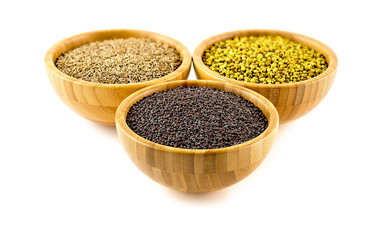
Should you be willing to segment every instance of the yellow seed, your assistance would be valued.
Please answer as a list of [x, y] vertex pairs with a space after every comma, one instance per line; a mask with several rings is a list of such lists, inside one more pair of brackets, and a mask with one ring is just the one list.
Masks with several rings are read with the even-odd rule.
[[209, 68], [225, 76], [242, 81], [249, 81], [253, 83], [261, 83], [276, 84], [300, 81], [319, 75], [328, 67], [325, 57], [320, 53], [304, 45], [295, 42], [289, 39], [278, 36], [246, 36], [244, 37], [235, 37], [232, 39], [215, 43], [211, 48], [205, 51], [202, 60]]

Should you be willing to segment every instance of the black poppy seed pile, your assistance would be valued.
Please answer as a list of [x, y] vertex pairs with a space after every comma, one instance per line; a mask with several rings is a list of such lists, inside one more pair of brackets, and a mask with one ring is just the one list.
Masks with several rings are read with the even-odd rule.
[[251, 102], [233, 93], [212, 88], [196, 87], [179, 87], [152, 94], [135, 103], [128, 112], [126, 121], [129, 127], [138, 135], [153, 142], [172, 147], [188, 149], [213, 149], [227, 147], [242, 143], [252, 139], [261, 134], [268, 127], [268, 122], [262, 111]]

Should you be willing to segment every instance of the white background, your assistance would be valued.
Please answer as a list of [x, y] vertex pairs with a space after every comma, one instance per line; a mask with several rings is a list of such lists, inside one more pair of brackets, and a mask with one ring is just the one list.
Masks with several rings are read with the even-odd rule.
[[[383, 239], [383, 199], [382, 114], [383, 60], [382, 15], [379, 1], [233, 1], [102, 1], [79, 1], [26, 1], [22, 2], [2, 1], [1, 6], [0, 68], [1, 72], [0, 99], [1, 108], [0, 127], [0, 240], [21, 239], [237, 239]], [[339, 66], [334, 85], [322, 103], [307, 115], [293, 122], [281, 126], [273, 148], [261, 166], [245, 180], [227, 189], [207, 194], [185, 194], [168, 189], [154, 182], [141, 173], [129, 159], [120, 144], [114, 127], [101, 126], [79, 117], [60, 101], [49, 84], [44, 65], [44, 56], [49, 47], [61, 39], [86, 31], [113, 28], [130, 28], [158, 32], [177, 39], [193, 52], [198, 43], [210, 36], [231, 30], [254, 28], [277, 29], [300, 33], [318, 39], [332, 48], [338, 56]], [[189, 79], [196, 78], [192, 69]]]

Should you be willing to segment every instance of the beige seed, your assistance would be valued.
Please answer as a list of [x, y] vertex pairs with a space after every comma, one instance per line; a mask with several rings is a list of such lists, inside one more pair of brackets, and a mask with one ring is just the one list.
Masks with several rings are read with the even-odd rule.
[[107, 84], [122, 84], [148, 81], [163, 77], [174, 71], [180, 66], [182, 61], [180, 55], [176, 49], [165, 44], [148, 39], [128, 38], [126, 39], [117, 39], [88, 43], [66, 52], [57, 58], [55, 64], [58, 69], [64, 73], [75, 78], [91, 82]]

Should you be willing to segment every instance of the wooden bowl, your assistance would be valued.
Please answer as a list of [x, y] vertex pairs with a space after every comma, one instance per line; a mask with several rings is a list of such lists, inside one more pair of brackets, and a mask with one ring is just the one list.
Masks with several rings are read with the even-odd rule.
[[[209, 38], [200, 43], [196, 48], [193, 54], [193, 65], [198, 79], [208, 79], [224, 81], [239, 85], [253, 90], [259, 93], [271, 101], [277, 109], [280, 119], [280, 123], [285, 123], [296, 119], [304, 115], [313, 109], [321, 102], [328, 92], [332, 85], [335, 77], [338, 63], [337, 57], [333, 51], [326, 45], [314, 39], [300, 34], [276, 30], [241, 30], [223, 33]], [[210, 69], [203, 63], [202, 58], [205, 51], [217, 42], [230, 39], [236, 36], [258, 36], [261, 35], [281, 36], [305, 45], [316, 50], [324, 55], [329, 66], [323, 73], [313, 78], [300, 82], [284, 84], [266, 84], [250, 83], [225, 77]]]
[[[123, 101], [117, 110], [116, 115], [116, 127], [120, 140], [128, 155], [138, 168], [153, 180], [165, 186], [179, 191], [188, 192], [206, 192], [213, 191], [227, 187], [238, 182], [247, 176], [259, 166], [268, 153], [272, 145], [277, 132], [279, 121], [277, 112], [274, 106], [265, 98], [259, 94], [246, 88], [226, 82], [199, 80], [188, 80], [184, 81], [175, 81], [164, 83], [154, 85], [136, 92], [131, 95]], [[126, 122], [127, 114], [134, 103], [153, 93], [178, 87], [183, 86], [187, 87], [194, 86], [214, 88], [234, 93], [252, 102], [259, 107], [268, 120], [268, 127], [262, 134], [255, 138], [241, 144], [229, 147], [216, 149], [200, 150], [176, 148], [158, 144], [143, 138], [138, 135], [129, 128]]]
[[[187, 48], [182, 44], [174, 39], [160, 34], [141, 30], [115, 29], [117, 30], [102, 30], [83, 33], [70, 37], [59, 42], [52, 46], [45, 55], [45, 62], [49, 79], [55, 91], [65, 104], [69, 106], [74, 111], [85, 118], [102, 124], [111, 125], [115, 125], [115, 112], [121, 101], [134, 92], [143, 88], [159, 83], [174, 80], [178, 80], [187, 79], [191, 66], [191, 55]], [[87, 43], [118, 38], [130, 38], [128, 37], [142, 38], [146, 38], [165, 43], [175, 48], [180, 54], [182, 59], [182, 63], [178, 69], [164, 77], [149, 81], [140, 83], [118, 84], [104, 84], [88, 82], [74, 78], [63, 73], [55, 65], [55, 61], [62, 53]]]

